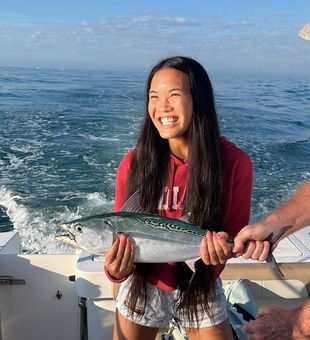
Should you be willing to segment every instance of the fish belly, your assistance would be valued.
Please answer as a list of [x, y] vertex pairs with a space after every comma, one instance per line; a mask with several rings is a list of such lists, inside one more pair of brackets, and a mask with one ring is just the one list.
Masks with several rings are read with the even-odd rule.
[[194, 243], [178, 243], [169, 241], [161, 240], [155, 240], [134, 238], [136, 239], [134, 240], [136, 247], [135, 258], [135, 262], [146, 263], [156, 263], [177, 262], [181, 262], [185, 261], [199, 257], [200, 242]]

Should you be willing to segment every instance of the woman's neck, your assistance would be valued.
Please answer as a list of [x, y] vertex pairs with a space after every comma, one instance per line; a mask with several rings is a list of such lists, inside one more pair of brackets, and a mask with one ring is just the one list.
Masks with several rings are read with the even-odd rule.
[[185, 139], [179, 140], [181, 139], [169, 139], [169, 146], [172, 153], [179, 158], [183, 160], [189, 159], [188, 158], [188, 145], [186, 140]]

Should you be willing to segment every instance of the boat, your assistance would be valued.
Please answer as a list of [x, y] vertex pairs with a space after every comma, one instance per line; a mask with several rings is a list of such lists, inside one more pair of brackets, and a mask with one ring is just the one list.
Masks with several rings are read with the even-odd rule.
[[[8, 216], [0, 226], [0, 340], [108, 340], [112, 339], [116, 295], [118, 290], [118, 286], [110, 282], [104, 274], [102, 258], [81, 251], [70, 255], [55, 254], [22, 254], [20, 236]], [[221, 276], [226, 293], [231, 292], [236, 283], [241, 281], [246, 283], [257, 306], [262, 303], [273, 303], [288, 306], [300, 304], [310, 298], [310, 225], [300, 230], [281, 241], [274, 254], [285, 277], [280, 279], [272, 270], [268, 264], [239, 258], [229, 260]], [[171, 339], [180, 340], [185, 338], [180, 329], [176, 326], [172, 331]], [[4, 207], [0, 208], [0, 214], [5, 217], [6, 212]], [[169, 330], [161, 330], [156, 339], [161, 339], [162, 334]]]

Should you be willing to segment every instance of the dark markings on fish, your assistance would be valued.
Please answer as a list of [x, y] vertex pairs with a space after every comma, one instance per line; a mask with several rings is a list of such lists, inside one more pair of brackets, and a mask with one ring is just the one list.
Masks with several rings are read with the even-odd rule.
[[173, 224], [171, 223], [157, 222], [156, 220], [152, 220], [147, 218], [140, 217], [136, 217], [136, 220], [141, 222], [152, 227], [153, 228], [162, 230], [166, 230], [174, 232], [180, 232], [185, 233], [191, 235], [204, 236], [206, 232], [201, 229], [200, 231], [198, 228], [197, 226], [197, 230], [185, 228], [180, 225]]

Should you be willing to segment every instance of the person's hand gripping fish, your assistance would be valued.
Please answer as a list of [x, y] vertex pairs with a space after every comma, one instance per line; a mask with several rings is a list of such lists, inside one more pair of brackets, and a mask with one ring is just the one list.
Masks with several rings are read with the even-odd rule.
[[134, 268], [135, 248], [134, 244], [131, 241], [130, 236], [125, 234], [121, 234], [118, 238], [116, 238], [110, 250], [105, 257], [105, 270], [108, 271], [109, 275], [117, 280], [119, 280], [129, 276], [133, 272]]
[[200, 254], [203, 261], [206, 265], [212, 265], [225, 264], [228, 259], [232, 257], [232, 250], [231, 243], [229, 239], [229, 235], [225, 232], [220, 232], [216, 233], [216, 232], [207, 231], [206, 236], [202, 240], [200, 248]]

